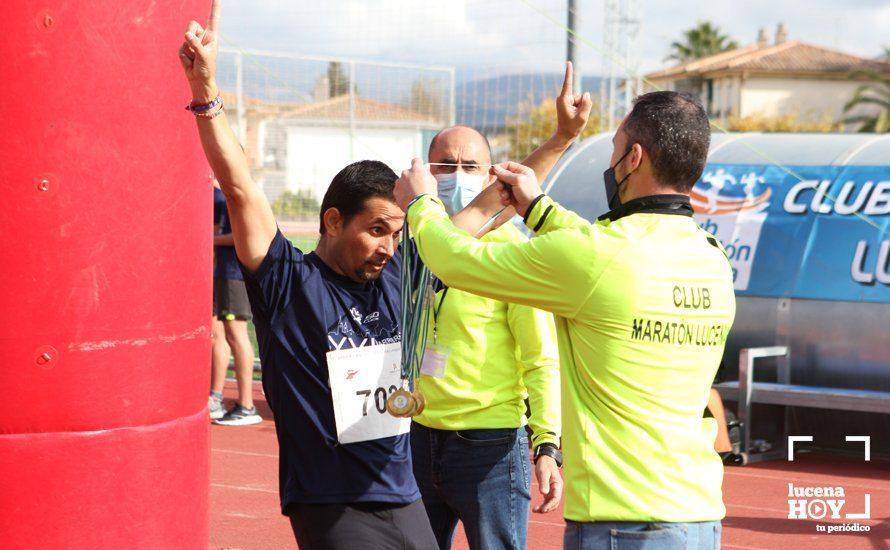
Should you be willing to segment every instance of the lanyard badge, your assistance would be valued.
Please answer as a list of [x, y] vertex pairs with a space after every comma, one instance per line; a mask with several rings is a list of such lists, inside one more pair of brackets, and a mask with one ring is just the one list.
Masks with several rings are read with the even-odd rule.
[[[420, 371], [422, 375], [441, 379], [444, 377], [448, 359], [451, 349], [447, 346], [439, 344], [438, 339], [438, 327], [442, 309], [450, 289], [446, 286], [442, 292], [437, 308], [433, 298], [430, 305], [432, 311], [433, 323], [432, 331], [433, 337], [432, 345], [428, 343], [424, 352]], [[435, 296], [435, 291], [433, 286], [430, 290], [431, 297]]]

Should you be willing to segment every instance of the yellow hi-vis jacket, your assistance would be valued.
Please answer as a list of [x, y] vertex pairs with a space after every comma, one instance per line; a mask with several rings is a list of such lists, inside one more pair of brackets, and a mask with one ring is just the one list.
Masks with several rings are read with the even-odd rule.
[[[560, 445], [560, 391], [557, 342], [553, 314], [532, 307], [493, 300], [452, 288], [437, 292], [430, 316], [427, 339], [427, 351], [448, 355], [443, 377], [422, 376], [415, 382], [427, 401], [424, 412], [412, 420], [426, 427], [445, 430], [457, 430], [499, 428], [518, 428], [530, 423], [533, 447], [545, 442]], [[511, 222], [481, 237], [483, 242], [522, 242], [528, 240]], [[527, 420], [525, 398], [529, 398], [531, 417]]]
[[717, 424], [702, 415], [736, 310], [730, 265], [718, 242], [695, 224], [687, 196], [663, 195], [633, 200], [592, 224], [545, 197], [533, 203], [524, 221], [538, 236], [525, 243], [484, 243], [473, 238], [452, 224], [438, 199], [427, 196], [414, 202], [407, 215], [423, 261], [445, 284], [494, 299], [524, 304], [556, 313], [561, 368], [563, 435], [566, 485], [565, 518], [576, 521], [696, 522], [720, 520], [725, 514], [721, 491], [723, 466], [713, 447]]

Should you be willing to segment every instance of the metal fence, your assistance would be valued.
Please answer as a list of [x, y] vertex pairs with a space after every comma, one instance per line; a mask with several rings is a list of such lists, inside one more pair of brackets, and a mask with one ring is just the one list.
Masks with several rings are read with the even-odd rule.
[[359, 61], [348, 59], [271, 52], [222, 49], [219, 62], [219, 82], [232, 125], [247, 154], [254, 179], [266, 192], [280, 218], [297, 219], [316, 216], [318, 202], [335, 174], [346, 164], [368, 158], [383, 160], [394, 169], [402, 169], [413, 156], [421, 156], [429, 139], [436, 131], [455, 122], [455, 72], [454, 68], [401, 63]]

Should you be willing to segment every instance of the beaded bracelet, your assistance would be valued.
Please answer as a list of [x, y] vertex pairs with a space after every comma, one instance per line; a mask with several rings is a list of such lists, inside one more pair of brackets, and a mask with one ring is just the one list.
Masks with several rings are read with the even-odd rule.
[[185, 109], [190, 111], [196, 113], [208, 111], [214, 107], [222, 103], [222, 98], [219, 94], [214, 100], [207, 104], [195, 105], [190, 104], [184, 107]]
[[218, 116], [224, 112], [224, 107], [221, 102], [218, 109], [211, 112], [206, 112], [194, 113], [196, 118], [201, 118], [212, 119]]

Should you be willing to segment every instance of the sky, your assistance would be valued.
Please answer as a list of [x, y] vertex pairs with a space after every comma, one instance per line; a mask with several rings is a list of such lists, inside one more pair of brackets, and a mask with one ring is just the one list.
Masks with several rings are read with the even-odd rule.
[[[565, 57], [565, 34], [566, 0], [334, 0], [309, 2], [305, 0], [228, 0], [223, 3], [222, 25], [223, 45], [248, 50], [264, 50], [355, 59], [453, 66], [486, 76], [515, 72], [558, 72]], [[700, 21], [710, 21], [741, 44], [754, 43], [759, 28], [765, 28], [771, 41], [778, 23], [784, 22], [791, 38], [867, 57], [877, 57], [890, 42], [890, 0], [710, 0], [705, 2], [686, 0], [637, 0], [640, 15], [637, 45], [641, 71], [648, 72], [664, 67], [671, 42], [682, 38], [682, 33]], [[584, 42], [577, 46], [577, 69], [587, 75], [602, 73], [603, 0], [577, 0], [579, 25], [577, 29]]]

